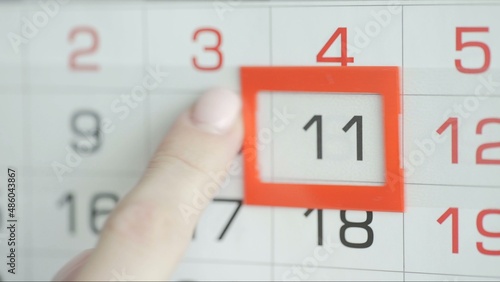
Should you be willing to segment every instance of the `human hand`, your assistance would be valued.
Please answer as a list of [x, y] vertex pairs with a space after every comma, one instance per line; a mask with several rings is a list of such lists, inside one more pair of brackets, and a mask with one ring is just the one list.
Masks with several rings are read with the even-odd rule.
[[[188, 218], [183, 213], [180, 207], [184, 205], [193, 205], [193, 198], [197, 193], [208, 194], [211, 201], [216, 191], [206, 188], [216, 186], [209, 173], [224, 171], [241, 148], [243, 133], [240, 113], [241, 107], [240, 97], [230, 91], [218, 89], [206, 93], [198, 99], [194, 105], [179, 116], [157, 151], [141, 181], [123, 198], [107, 220], [95, 249], [86, 251], [76, 257], [64, 266], [55, 277], [54, 281], [91, 280], [109, 281], [113, 279], [113, 273], [125, 271], [129, 279], [138, 280], [165, 280], [169, 278], [190, 242], [200, 213]], [[202, 208], [209, 204], [208, 200]]]

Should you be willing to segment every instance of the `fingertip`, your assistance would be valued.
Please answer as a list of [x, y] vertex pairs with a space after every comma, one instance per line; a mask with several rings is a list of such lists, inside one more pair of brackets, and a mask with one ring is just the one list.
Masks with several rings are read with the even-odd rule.
[[193, 107], [190, 117], [192, 121], [200, 130], [215, 134], [223, 134], [230, 130], [236, 121], [241, 109], [241, 99], [237, 94], [229, 90], [221, 88], [216, 88], [206, 92], [198, 99]]

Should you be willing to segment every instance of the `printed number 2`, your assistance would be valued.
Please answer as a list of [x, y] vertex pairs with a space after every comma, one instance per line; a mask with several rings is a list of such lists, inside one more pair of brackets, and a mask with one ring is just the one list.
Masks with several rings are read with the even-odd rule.
[[488, 27], [456, 27], [456, 51], [461, 51], [467, 47], [475, 47], [479, 48], [483, 51], [484, 55], [484, 61], [482, 66], [478, 68], [468, 68], [463, 66], [461, 59], [456, 59], [455, 62], [456, 69], [460, 72], [464, 73], [471, 74], [481, 73], [487, 71], [490, 65], [491, 59], [491, 55], [490, 50], [487, 44], [482, 42], [476, 41], [462, 42], [462, 33], [490, 32]]
[[89, 47], [76, 50], [71, 53], [69, 59], [69, 68], [74, 71], [97, 71], [101, 68], [96, 64], [83, 64], [77, 62], [77, 58], [85, 55], [89, 55], [96, 52], [99, 47], [99, 37], [97, 31], [92, 27], [84, 26], [80, 26], [82, 27], [77, 27], [72, 30], [69, 34], [68, 39], [70, 43], [73, 43], [77, 35], [85, 35], [90, 36], [92, 44]]
[[[348, 57], [347, 50], [347, 27], [340, 27], [336, 29], [336, 30], [330, 38], [319, 52], [316, 57], [316, 62], [334, 62], [341, 63], [341, 66], [347, 66], [348, 63], [354, 63], [354, 57]], [[331, 46], [340, 35], [340, 43], [341, 51], [340, 57], [325, 57], [326, 52], [330, 49]]]
[[196, 41], [201, 34], [206, 33], [210, 33], [215, 35], [216, 41], [215, 45], [211, 46], [207, 46], [203, 49], [206, 51], [215, 53], [217, 60], [216, 64], [210, 65], [201, 65], [197, 57], [193, 56], [192, 58], [192, 62], [195, 68], [204, 71], [212, 71], [220, 69], [223, 63], [223, 55], [220, 49], [222, 42], [222, 37], [221, 33], [217, 30], [213, 28], [202, 28], [195, 31], [193, 35], [193, 41]]

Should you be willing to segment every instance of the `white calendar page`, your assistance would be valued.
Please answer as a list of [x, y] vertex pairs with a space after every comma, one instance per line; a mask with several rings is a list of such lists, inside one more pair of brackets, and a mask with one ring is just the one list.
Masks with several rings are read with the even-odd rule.
[[[139, 179], [155, 149], [177, 115], [208, 88], [219, 86], [241, 92], [240, 66], [394, 66], [400, 69], [402, 112], [400, 119], [401, 163], [405, 176], [404, 212], [392, 212], [243, 205], [244, 185], [241, 155], [236, 160], [228, 182], [203, 215], [187, 253], [172, 277], [173, 281], [224, 280], [365, 280], [498, 281], [500, 277], [500, 17], [500, 1], [111, 1], [43, 0], [39, 1], [0, 2], [0, 251], [1, 257], [0, 280], [50, 280], [63, 264], [82, 250], [93, 247], [108, 214]], [[265, 91], [259, 94], [258, 128], [273, 128], [276, 118], [286, 125], [283, 130], [270, 132], [269, 141], [259, 151], [260, 176], [267, 182], [312, 183], [343, 183], [376, 185], [387, 180], [383, 174], [383, 99], [372, 93], [299, 93]], [[366, 162], [360, 164], [354, 129], [341, 130], [353, 115], [365, 117], [363, 156]], [[324, 141], [320, 157], [315, 132], [319, 115], [323, 116]], [[16, 239], [15, 264], [11, 265], [9, 238]], [[126, 270], [117, 270], [113, 280], [126, 280]], [[15, 199], [15, 215], [10, 217], [9, 200]], [[286, 109], [293, 118], [283, 121], [282, 109]], [[9, 191], [8, 185], [14, 182], [17, 189]], [[15, 223], [14, 233], [7, 228]]]

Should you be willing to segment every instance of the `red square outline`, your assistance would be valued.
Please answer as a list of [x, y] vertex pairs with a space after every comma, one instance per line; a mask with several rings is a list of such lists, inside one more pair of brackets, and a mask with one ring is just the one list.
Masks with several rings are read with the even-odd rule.
[[[240, 67], [243, 107], [243, 120], [245, 131], [243, 150], [244, 176], [244, 204], [259, 205], [328, 209], [404, 212], [404, 175], [401, 167], [400, 148], [400, 90], [399, 67], [347, 67]], [[259, 91], [335, 92], [350, 93], [376, 93], [381, 95], [384, 126], [385, 174], [386, 183], [380, 186], [271, 183], [260, 182], [258, 166], [256, 115], [257, 109], [257, 96]]]

